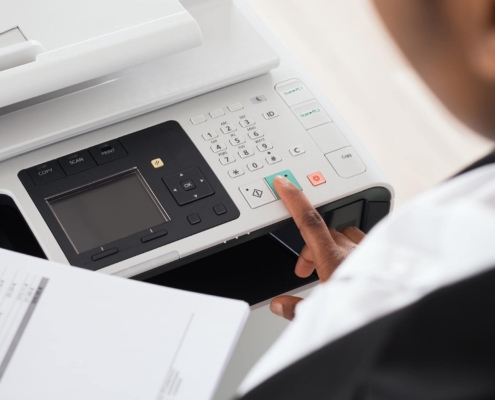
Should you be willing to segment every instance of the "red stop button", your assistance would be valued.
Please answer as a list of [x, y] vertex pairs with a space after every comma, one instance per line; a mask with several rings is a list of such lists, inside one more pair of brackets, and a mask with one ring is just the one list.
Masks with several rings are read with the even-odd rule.
[[321, 172], [315, 172], [313, 173], [312, 173], [307, 176], [309, 180], [313, 186], [318, 186], [323, 184], [326, 183], [326, 179], [324, 177]]

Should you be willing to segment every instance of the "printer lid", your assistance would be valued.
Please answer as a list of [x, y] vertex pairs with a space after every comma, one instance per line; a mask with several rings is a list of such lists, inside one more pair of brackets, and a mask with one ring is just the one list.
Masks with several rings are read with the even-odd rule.
[[107, 1], [93, 0], [77, 1], [55, 0], [7, 0], [0, 14], [0, 108], [130, 67], [196, 47], [202, 44], [201, 30], [195, 20], [177, 0], [131, 0]]

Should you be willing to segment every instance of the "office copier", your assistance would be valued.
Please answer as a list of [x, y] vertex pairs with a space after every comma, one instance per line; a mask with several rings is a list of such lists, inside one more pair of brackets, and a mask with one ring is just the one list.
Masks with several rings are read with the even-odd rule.
[[73, 267], [190, 290], [241, 299], [256, 304], [313, 283], [318, 277], [300, 279], [293, 274], [294, 264], [304, 243], [273, 187], [274, 176], [282, 174], [298, 185], [331, 227], [340, 230], [354, 225], [366, 232], [391, 211], [394, 189], [334, 107], [243, 0], [172, 0], [44, 1], [10, 0], [0, 16], [0, 247], [49, 259]]

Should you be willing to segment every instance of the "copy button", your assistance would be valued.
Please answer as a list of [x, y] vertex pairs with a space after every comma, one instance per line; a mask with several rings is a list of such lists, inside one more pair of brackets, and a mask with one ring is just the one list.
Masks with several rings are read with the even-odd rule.
[[31, 178], [36, 186], [44, 184], [57, 180], [66, 176], [66, 175], [56, 160], [54, 160], [31, 168], [27, 170], [28, 174]]

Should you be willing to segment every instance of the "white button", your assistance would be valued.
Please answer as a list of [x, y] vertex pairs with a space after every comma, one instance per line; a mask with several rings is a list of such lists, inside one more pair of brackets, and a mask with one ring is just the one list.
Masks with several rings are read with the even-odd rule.
[[237, 168], [233, 169], [228, 172], [230, 177], [233, 178], [235, 178], [239, 176], [244, 175], [244, 170], [241, 168]]
[[255, 171], [260, 169], [263, 168], [263, 164], [261, 162], [255, 161], [257, 162], [253, 162], [247, 165], [249, 170], [251, 171]]
[[197, 125], [206, 122], [207, 119], [206, 118], [204, 115], [200, 115], [193, 118], [191, 118], [191, 122], [195, 125]]
[[208, 141], [209, 140], [213, 139], [218, 137], [218, 135], [215, 131], [211, 131], [211, 132], [206, 133], [202, 135], [203, 139]]
[[224, 113], [223, 109], [220, 108], [210, 112], [210, 116], [213, 118], [217, 118], [222, 116], [225, 115], [225, 111]]
[[246, 118], [240, 121], [241, 128], [242, 126], [243, 128], [251, 126], [255, 124], [255, 121], [253, 119], [249, 118]]
[[309, 101], [293, 107], [292, 108], [293, 112], [295, 113], [297, 117], [306, 129], [308, 130], [327, 123], [332, 122], [332, 120], [318, 102], [314, 101]]
[[258, 143], [257, 147], [260, 152], [263, 152], [269, 150], [273, 148], [273, 145], [269, 142], [263, 142], [259, 144]]
[[247, 141], [241, 136], [237, 136], [230, 139], [230, 141], [231, 145], [236, 146], [244, 143]]
[[267, 120], [269, 120], [273, 118], [277, 117], [280, 115], [275, 111], [269, 111], [265, 113], [263, 113], [263, 117]]
[[266, 96], [262, 95], [261, 95], [251, 98], [251, 102], [254, 104], [256, 104], [267, 101], [267, 100]]
[[244, 108], [242, 104], [239, 102], [233, 104], [229, 106], [228, 105], [228, 109], [232, 112], [238, 111]]
[[279, 83], [275, 87], [277, 91], [284, 100], [289, 107], [302, 103], [309, 100], [313, 99], [313, 95], [311, 93], [302, 82], [296, 79], [291, 79], [291, 80]]
[[249, 132], [248, 136], [253, 140], [260, 138], [264, 136], [264, 133], [260, 130], [256, 130]]
[[254, 155], [255, 154], [253, 150], [248, 148], [242, 150], [238, 153], [241, 158], [246, 158]]
[[338, 175], [344, 178], [349, 178], [356, 175], [366, 172], [366, 167], [353, 148], [351, 146], [335, 151], [326, 155], [326, 157], [331, 164], [334, 168]]
[[265, 159], [268, 164], [270, 165], [275, 164], [282, 161], [282, 158], [277, 154], [272, 154]]
[[236, 161], [235, 157], [232, 156], [227, 154], [228, 155], [222, 156], [219, 159], [221, 164], [224, 165], [230, 164]]
[[291, 156], [297, 156], [302, 154], [305, 153], [305, 149], [301, 146], [296, 146], [290, 149]]
[[233, 125], [226, 125], [222, 127], [221, 126], [221, 131], [225, 134], [231, 133], [236, 131], [238, 129]]
[[332, 122], [309, 130], [308, 131], [319, 147], [324, 154], [349, 146], [349, 143], [340, 131], [336, 124]]
[[210, 146], [210, 147], [213, 152], [216, 153], [226, 149], [227, 147], [224, 143], [220, 142]]
[[239, 189], [243, 195], [250, 206], [250, 207], [254, 209], [275, 201], [277, 201], [271, 190], [267, 184], [264, 180], [260, 180], [240, 187]]

